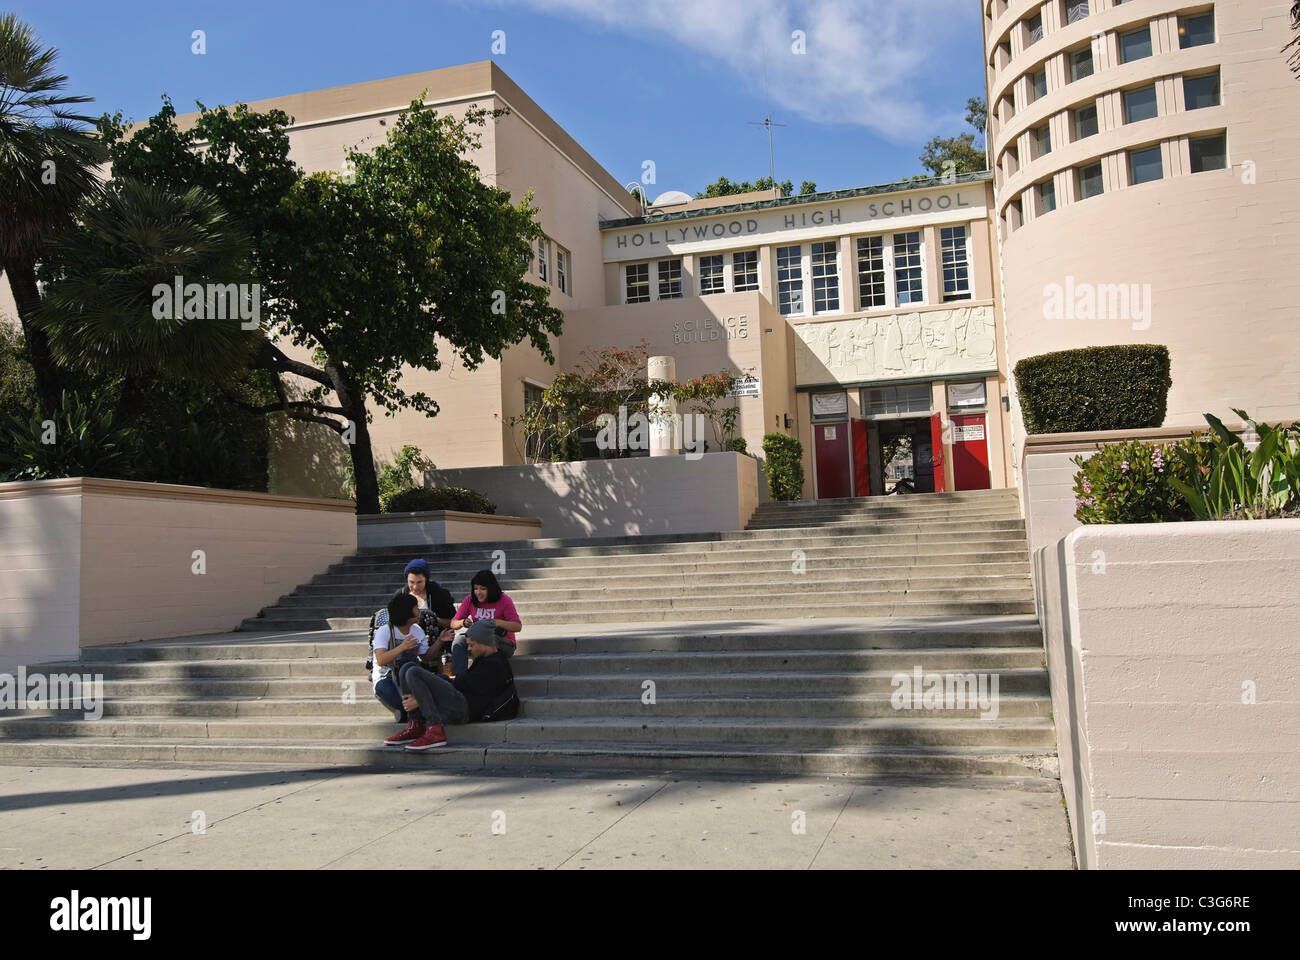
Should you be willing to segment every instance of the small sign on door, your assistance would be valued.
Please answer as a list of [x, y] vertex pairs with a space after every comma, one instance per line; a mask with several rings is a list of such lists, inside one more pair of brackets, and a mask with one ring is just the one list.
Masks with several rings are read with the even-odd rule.
[[983, 424], [972, 424], [968, 425], [955, 426], [953, 432], [955, 441], [979, 441], [985, 439], [985, 429]]
[[829, 425], [824, 428], [824, 440], [831, 441], [837, 439], [837, 425]]

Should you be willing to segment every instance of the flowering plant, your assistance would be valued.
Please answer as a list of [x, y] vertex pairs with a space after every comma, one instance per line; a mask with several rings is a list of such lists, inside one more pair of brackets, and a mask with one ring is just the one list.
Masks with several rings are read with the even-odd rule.
[[1177, 487], [1176, 481], [1190, 479], [1193, 467], [1175, 452], [1185, 449], [1195, 461], [1197, 446], [1195, 440], [1183, 440], [1159, 444], [1132, 440], [1104, 445], [1091, 456], [1078, 455], [1071, 460], [1079, 469], [1075, 476], [1074, 491], [1076, 499], [1075, 519], [1087, 524], [1164, 522], [1195, 519], [1192, 509]]

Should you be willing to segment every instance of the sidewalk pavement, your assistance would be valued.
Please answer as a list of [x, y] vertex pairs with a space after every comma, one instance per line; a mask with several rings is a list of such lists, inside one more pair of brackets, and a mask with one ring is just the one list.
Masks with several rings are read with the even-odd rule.
[[596, 868], [871, 868], [1072, 869], [1074, 865], [1059, 785], [1052, 780], [902, 782], [897, 778], [724, 779], [687, 777], [506, 777], [426, 771], [383, 772], [351, 769], [196, 769], [0, 766], [0, 869], [467, 868], [587, 869]]

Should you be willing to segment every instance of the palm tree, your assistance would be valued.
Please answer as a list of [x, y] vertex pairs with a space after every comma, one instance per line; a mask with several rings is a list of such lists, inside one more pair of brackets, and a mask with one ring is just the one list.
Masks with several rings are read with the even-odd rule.
[[93, 98], [61, 94], [68, 77], [52, 73], [58, 53], [53, 47], [44, 48], [32, 29], [11, 13], [0, 14], [0, 269], [8, 276], [34, 371], [38, 396], [47, 411], [58, 407], [61, 383], [44, 334], [36, 321], [40, 299], [35, 270], [50, 240], [69, 227], [79, 203], [100, 189], [96, 168], [107, 156], [91, 118], [71, 111], [73, 105], [90, 102]]
[[[221, 386], [248, 368], [261, 335], [244, 328], [237, 305], [218, 293], [250, 292], [249, 239], [212, 196], [198, 187], [179, 194], [130, 178], [116, 178], [81, 212], [79, 225], [49, 245], [49, 280], [37, 318], [47, 336], [54, 360], [68, 372], [124, 377], [119, 417], [129, 415], [144, 385], [156, 375]], [[227, 289], [184, 308], [170, 295], [178, 276], [186, 286], [216, 284]], [[153, 292], [160, 283], [166, 290], [165, 302]]]

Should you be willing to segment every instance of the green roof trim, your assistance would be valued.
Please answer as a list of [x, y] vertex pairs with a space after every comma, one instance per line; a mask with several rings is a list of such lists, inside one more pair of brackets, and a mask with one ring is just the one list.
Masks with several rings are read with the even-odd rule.
[[937, 178], [844, 189], [736, 204], [604, 221], [599, 224], [601, 230], [649, 225], [680, 220], [709, 217], [871, 196], [946, 186], [988, 182], [994, 177], [991, 171], [980, 171], [973, 173], [957, 175], [950, 182]]

